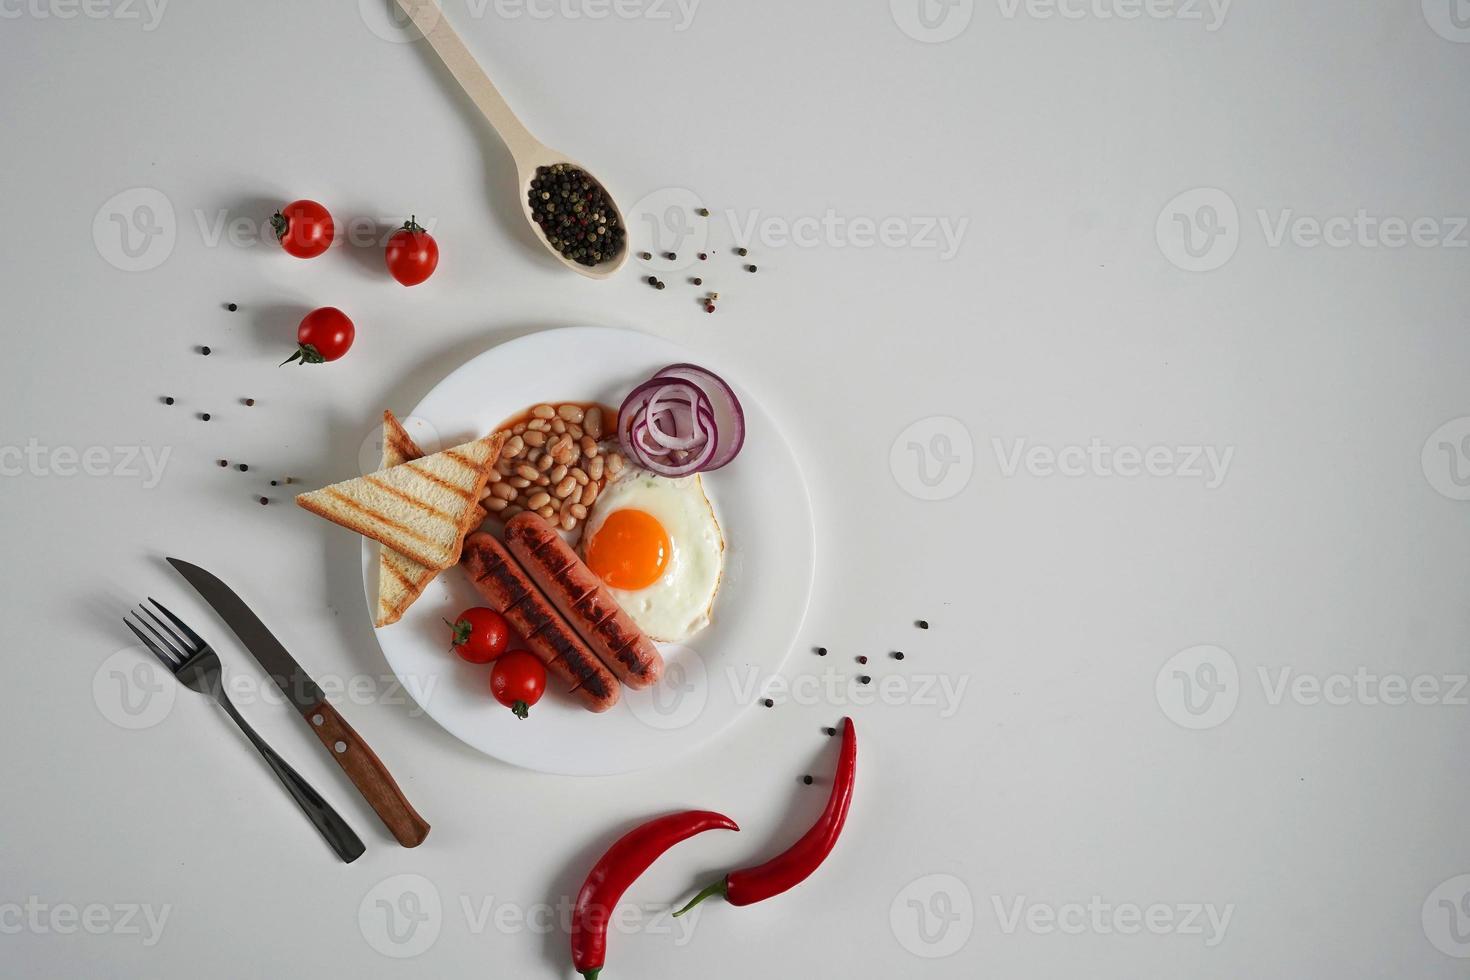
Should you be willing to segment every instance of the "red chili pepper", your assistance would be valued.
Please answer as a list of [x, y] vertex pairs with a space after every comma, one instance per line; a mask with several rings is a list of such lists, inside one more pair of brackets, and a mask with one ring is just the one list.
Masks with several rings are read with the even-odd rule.
[[854, 725], [849, 717], [843, 721], [843, 740], [836, 769], [833, 788], [824, 812], [807, 833], [788, 850], [759, 866], [733, 871], [700, 892], [684, 907], [673, 914], [680, 916], [711, 895], [719, 894], [735, 906], [745, 906], [776, 896], [802, 882], [819, 867], [832, 850], [842, 830], [851, 803], [856, 771], [856, 739]]
[[588, 980], [594, 980], [605, 964], [606, 934], [611, 913], [624, 892], [657, 858], [674, 845], [688, 838], [712, 829], [739, 830], [738, 826], [729, 817], [709, 811], [688, 811], [657, 818], [631, 831], [613, 844], [592, 868], [577, 897], [571, 925], [571, 949], [574, 966]]

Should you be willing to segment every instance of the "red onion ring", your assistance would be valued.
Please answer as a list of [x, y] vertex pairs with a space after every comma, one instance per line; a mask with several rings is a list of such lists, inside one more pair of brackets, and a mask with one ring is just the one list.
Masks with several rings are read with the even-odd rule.
[[737, 454], [744, 441], [744, 416], [738, 400], [725, 381], [705, 369], [689, 364], [674, 364], [663, 369], [655, 377], [635, 387], [624, 400], [618, 414], [618, 440], [624, 451], [643, 468], [667, 477], [679, 477], [724, 466]]
[[693, 385], [704, 393], [713, 410], [714, 429], [719, 435], [718, 440], [722, 445], [705, 469], [719, 469], [733, 460], [743, 446], [746, 430], [743, 408], [733, 390], [723, 379], [706, 369], [694, 364], [681, 363], [667, 366], [655, 374], [655, 380], [682, 381]]

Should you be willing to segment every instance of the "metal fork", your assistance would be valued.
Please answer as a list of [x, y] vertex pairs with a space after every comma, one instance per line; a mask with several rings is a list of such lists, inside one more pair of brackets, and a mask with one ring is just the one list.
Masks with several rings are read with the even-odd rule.
[[263, 757], [304, 812], [343, 861], [351, 863], [365, 851], [365, 845], [338, 813], [250, 727], [229, 699], [224, 689], [220, 660], [209, 644], [174, 614], [150, 597], [148, 601], [172, 623], [172, 627], [141, 603], [131, 614], [153, 637], [147, 635], [124, 616], [124, 623], [153, 653], [163, 665], [185, 687], [211, 697], [235, 722]]

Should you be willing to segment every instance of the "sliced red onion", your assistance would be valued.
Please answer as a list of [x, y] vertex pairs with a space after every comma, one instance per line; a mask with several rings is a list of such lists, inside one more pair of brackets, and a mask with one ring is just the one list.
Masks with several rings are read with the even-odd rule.
[[658, 372], [654, 380], [672, 380], [683, 381], [693, 385], [704, 393], [713, 409], [714, 428], [718, 435], [717, 442], [721, 444], [705, 469], [710, 470], [721, 468], [735, 458], [743, 446], [745, 435], [745, 423], [743, 410], [732, 388], [718, 375], [694, 364], [681, 363], [667, 366]]
[[686, 476], [699, 471], [713, 454], [715, 450], [715, 443], [712, 438], [698, 450], [687, 452], [676, 450], [665, 453], [656, 453], [650, 449], [646, 420], [641, 420], [632, 427], [628, 448], [635, 460], [644, 468], [663, 476], [673, 478]]
[[[677, 383], [667, 385], [655, 391], [644, 410], [652, 439], [666, 449], [690, 450], [700, 446], [708, 438], [696, 419], [700, 407], [710, 405], [702, 390], [688, 384]], [[671, 432], [661, 424], [666, 419], [673, 427]]]

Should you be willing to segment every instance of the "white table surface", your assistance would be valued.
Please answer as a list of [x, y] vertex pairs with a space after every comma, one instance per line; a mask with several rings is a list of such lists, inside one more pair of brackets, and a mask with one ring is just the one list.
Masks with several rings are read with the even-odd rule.
[[[451, 2], [448, 13], [535, 133], [594, 167], [637, 216], [689, 191], [713, 211], [705, 276], [722, 308], [706, 317], [678, 270], [657, 293], [633, 269], [605, 284], [572, 277], [540, 253], [518, 214], [508, 157], [426, 50], [388, 29], [380, 3], [0, 2], [0, 188], [6, 222], [0, 288], [6, 694], [0, 697], [0, 973], [28, 977], [570, 976], [558, 915], [589, 863], [621, 830], [652, 814], [695, 805], [728, 811], [745, 829], [683, 844], [635, 886], [605, 977], [1298, 977], [1463, 976], [1467, 930], [1467, 696], [1470, 428], [1466, 171], [1470, 12], [1443, 0], [1362, 4], [1097, 2], [887, 3]], [[647, 330], [728, 361], [803, 450], [818, 520], [817, 591], [787, 677], [852, 676], [860, 653], [891, 696], [854, 706], [843, 688], [755, 710], [696, 757], [635, 776], [582, 780], [522, 772], [473, 754], [389, 689], [361, 594], [355, 539], [261, 489], [272, 474], [314, 485], [351, 473], [383, 407], [405, 410], [450, 369], [506, 337], [583, 322]], [[256, 666], [160, 558], [170, 552], [206, 565], [250, 595], [312, 672], [352, 685], [337, 701], [435, 827], [421, 849], [399, 849], [291, 712], [258, 696], [242, 710], [354, 824], [370, 848], [354, 866], [337, 863], [223, 716], [196, 694], [119, 700], [141, 656], [118, 620], [145, 593], [208, 627], [234, 675], [258, 685]], [[862, 732], [860, 783], [848, 828], [828, 865], [798, 890], [754, 908], [709, 907], [686, 933], [655, 912], [718, 869], [779, 850], [819, 811], [832, 744], [819, 731], [850, 711]], [[303, 264], [253, 240], [275, 206], [300, 196], [325, 201], [340, 221], [432, 220], [445, 257], [428, 286], [403, 290], [368, 243]], [[358, 345], [340, 365], [277, 369], [305, 309], [335, 303], [357, 318]], [[751, 277], [729, 251], [751, 226]], [[169, 454], [158, 481], [132, 460]]]

